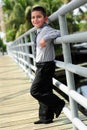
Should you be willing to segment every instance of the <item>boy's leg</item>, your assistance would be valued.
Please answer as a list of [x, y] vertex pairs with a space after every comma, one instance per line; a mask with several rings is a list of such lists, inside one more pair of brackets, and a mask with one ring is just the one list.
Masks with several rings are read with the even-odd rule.
[[[39, 108], [39, 117], [42, 122], [47, 123], [51, 123], [54, 117], [54, 113], [53, 113], [52, 109], [45, 104], [40, 101], [40, 98], [41, 96], [47, 94], [45, 95], [50, 95], [51, 92], [52, 94], [52, 86], [53, 88], [52, 82], [52, 78], [46, 79], [51, 76], [46, 77], [48, 76], [43, 74], [46, 74], [44, 73], [45, 69], [44, 71], [44, 66], [39, 66], [41, 67], [38, 67], [36, 72], [36, 76], [31, 88], [31, 91], [30, 91], [33, 97], [35, 97], [39, 102], [40, 107]], [[35, 124], [41, 123], [39, 122], [35, 122]]]
[[36, 98], [39, 102], [44, 102], [42, 103], [50, 107], [52, 110], [56, 115], [57, 118], [61, 112], [61, 111], [65, 104], [65, 102], [59, 98], [59, 97], [52, 93], [52, 80], [54, 69], [55, 68], [53, 63], [51, 64], [48, 65], [48, 64], [44, 66], [40, 66], [40, 68], [38, 68], [36, 75], [36, 77], [32, 85], [31, 90], [31, 95]]
[[52, 121], [54, 117], [54, 115], [53, 111], [50, 109], [51, 108], [41, 102], [39, 102], [39, 116], [40, 120], [42, 120], [44, 122]]

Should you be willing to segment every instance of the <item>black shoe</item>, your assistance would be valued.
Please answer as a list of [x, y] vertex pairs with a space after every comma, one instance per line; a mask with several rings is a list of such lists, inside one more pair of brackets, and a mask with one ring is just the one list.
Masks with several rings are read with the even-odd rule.
[[60, 114], [62, 110], [65, 105], [65, 101], [64, 103], [63, 99], [61, 105], [57, 108], [55, 112], [56, 116], [57, 119]]
[[54, 122], [51, 120], [45, 121], [37, 120], [39, 121], [35, 121], [34, 124], [48, 124]]

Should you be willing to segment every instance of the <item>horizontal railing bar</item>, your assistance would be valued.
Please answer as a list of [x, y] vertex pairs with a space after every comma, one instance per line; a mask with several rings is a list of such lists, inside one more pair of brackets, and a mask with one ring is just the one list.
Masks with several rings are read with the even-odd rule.
[[67, 107], [64, 107], [63, 110], [64, 113], [75, 126], [80, 130], [87, 130], [87, 127], [80, 119], [76, 118], [75, 117], [72, 121], [71, 112]]
[[60, 67], [71, 72], [79, 75], [85, 77], [87, 77], [87, 68], [86, 67], [82, 67], [78, 65], [75, 65], [70, 63], [66, 64], [66, 63], [60, 61], [56, 61], [56, 66], [59, 67]]
[[[36, 71], [36, 67], [31, 64], [27, 64], [29, 63], [21, 58], [18, 59], [20, 61], [26, 65], [34, 71]], [[22, 67], [23, 68], [24, 68], [23, 64]], [[28, 71], [28, 69], [25, 70]], [[17, 61], [17, 57], [16, 60]], [[20, 65], [21, 65], [21, 64], [20, 63]]]
[[87, 0], [73, 0], [67, 4], [64, 5], [58, 10], [51, 15], [49, 17], [49, 23], [56, 20], [57, 18], [58, 20], [58, 15], [64, 15], [69, 12], [70, 12], [79, 7], [87, 3]]
[[30, 78], [31, 76], [32, 81], [34, 79], [34, 75], [33, 75], [27, 70], [26, 69], [21, 63], [20, 66], [25, 72]]
[[67, 116], [69, 120], [72, 121], [71, 113], [69, 109], [68, 107], [67, 109], [66, 105], [63, 109], [63, 111], [66, 116], [66, 118]]
[[[86, 101], [87, 103], [87, 98], [85, 98], [85, 97], [81, 95], [77, 92], [73, 90], [69, 90], [67, 86], [63, 84], [54, 78], [53, 79], [53, 84], [59, 89], [69, 96], [70, 96], [82, 106], [86, 108], [87, 110], [87, 104]], [[76, 97], [77, 97], [77, 98], [76, 99]]]
[[[55, 44], [67, 43], [71, 43], [82, 42], [87, 42], [87, 32], [81, 32], [83, 33], [78, 33], [67, 35], [60, 37], [56, 38], [55, 42], [54, 40]], [[24, 45], [28, 45], [28, 46], [35, 44], [30, 42], [29, 45], [28, 43], [23, 45], [24, 47]], [[17, 47], [21, 46], [21, 44], [20, 45], [16, 45], [13, 47], [19, 46]], [[13, 48], [12, 46], [11, 48]]]
[[87, 3], [87, 0], [72, 0], [72, 1], [67, 4], [66, 4], [60, 8], [58, 12], [60, 16], [61, 15], [64, 15], [69, 12], [73, 11], [74, 9], [78, 8], [83, 5]]
[[11, 47], [12, 48], [17, 48], [26, 46], [30, 46], [34, 45], [34, 42], [28, 42], [26, 43], [19, 43]]
[[28, 35], [31, 35], [29, 34], [33, 32], [37, 29], [34, 27], [30, 29], [19, 37], [15, 40], [15, 42]]
[[74, 118], [73, 121], [72, 121], [79, 130], [87, 130], [87, 126], [78, 118]]
[[87, 98], [78, 93], [73, 90], [70, 90], [69, 93], [70, 96], [82, 106], [87, 109]]
[[86, 32], [78, 33], [67, 35], [57, 38], [56, 37], [55, 44], [66, 43], [72, 43], [83, 42], [87, 42], [87, 30]]
[[55, 86], [66, 94], [68, 95], [68, 87], [54, 78], [53, 79], [53, 83]]
[[31, 42], [27, 43], [21, 43], [15, 46], [15, 47], [19, 47], [30, 46], [34, 45], [34, 42]]
[[27, 56], [31, 58], [35, 58], [34, 57], [33, 55], [28, 53], [27, 55], [25, 52], [18, 51], [20, 52], [18, 52], [14, 51], [15, 54], [21, 54], [21, 56]]

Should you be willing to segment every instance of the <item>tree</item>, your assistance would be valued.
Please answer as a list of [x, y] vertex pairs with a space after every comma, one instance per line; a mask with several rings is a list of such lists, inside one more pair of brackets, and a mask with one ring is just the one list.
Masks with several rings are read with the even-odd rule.
[[[3, 0], [4, 4], [3, 8], [4, 12], [4, 16], [6, 28], [6, 35], [7, 41], [12, 41], [14, 40], [22, 34], [28, 30], [32, 27], [30, 20], [30, 11], [32, 7], [36, 5], [40, 5], [45, 7], [47, 11], [47, 15], [49, 16], [50, 15], [57, 10], [65, 3], [67, 3], [71, 1], [72, 0], [50, 0], [52, 1], [48, 0], [31, 0], [33, 1], [29, 0]], [[83, 26], [85, 25], [82, 26], [82, 23], [78, 25], [77, 25], [75, 21], [75, 17], [73, 16], [73, 12], [67, 15], [67, 19], [69, 31], [70, 33], [77, 30], [78, 31], [83, 28], [83, 30], [86, 26], [87, 25]], [[51, 24], [51, 25], [56, 28], [59, 28], [57, 23], [58, 21], [59, 20], [55, 21]], [[78, 21], [83, 17], [77, 17]]]

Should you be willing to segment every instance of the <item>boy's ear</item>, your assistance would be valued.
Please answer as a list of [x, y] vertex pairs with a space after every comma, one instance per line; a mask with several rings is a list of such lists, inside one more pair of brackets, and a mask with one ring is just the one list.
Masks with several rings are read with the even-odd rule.
[[48, 17], [46, 15], [45, 19], [46, 23], [48, 21]]

